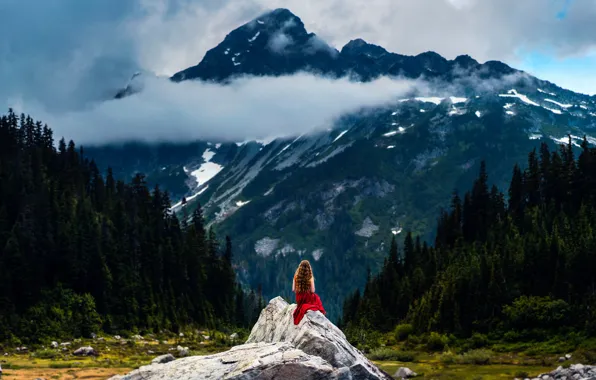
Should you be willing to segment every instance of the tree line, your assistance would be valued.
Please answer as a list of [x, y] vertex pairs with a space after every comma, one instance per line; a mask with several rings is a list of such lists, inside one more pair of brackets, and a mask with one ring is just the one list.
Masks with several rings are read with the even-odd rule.
[[89, 336], [100, 331], [111, 332], [177, 330], [189, 326], [217, 327], [228, 326], [251, 326], [264, 304], [259, 293], [242, 289], [236, 278], [232, 262], [232, 245], [229, 236], [222, 245], [212, 229], [206, 230], [200, 206], [192, 213], [191, 218], [180, 221], [170, 210], [170, 195], [158, 187], [148, 189], [143, 175], [137, 174], [130, 183], [114, 178], [111, 169], [104, 177], [93, 160], [86, 158], [83, 150], [63, 139], [55, 146], [52, 130], [28, 116], [16, 114], [11, 110], [0, 119], [0, 341], [22, 340], [35, 341], [48, 338]]
[[428, 245], [408, 232], [400, 248], [394, 238], [382, 269], [378, 275], [370, 276], [363, 291], [357, 291], [345, 299], [340, 325], [348, 332], [375, 330], [388, 331], [400, 324], [409, 324], [417, 333], [438, 332], [468, 336], [474, 333], [498, 333], [529, 337], [567, 329], [591, 333], [596, 332], [596, 187], [596, 150], [584, 139], [578, 158], [570, 142], [553, 151], [546, 143], [529, 153], [527, 169], [514, 166], [507, 197], [494, 186], [490, 186], [484, 162], [471, 189], [462, 198], [454, 192], [450, 207], [439, 215], [434, 245]]

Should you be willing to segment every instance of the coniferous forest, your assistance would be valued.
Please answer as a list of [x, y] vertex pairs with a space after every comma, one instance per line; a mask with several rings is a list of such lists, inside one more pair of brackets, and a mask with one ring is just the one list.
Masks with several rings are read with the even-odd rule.
[[18, 116], [10, 111], [0, 121], [0, 342], [17, 339], [34, 342], [51, 337], [85, 337], [100, 331], [111, 333], [138, 331], [177, 330], [189, 326], [215, 327], [230, 326], [247, 327], [253, 323], [263, 305], [261, 297], [253, 291], [248, 293], [239, 287], [232, 265], [232, 246], [229, 236], [221, 243], [212, 230], [205, 230], [200, 206], [188, 221], [180, 221], [169, 211], [170, 201], [168, 194], [158, 188], [148, 189], [142, 175], [137, 175], [130, 184], [115, 179], [109, 169], [104, 177], [94, 162], [86, 159], [82, 150], [62, 140], [55, 147], [52, 130], [24, 115]]
[[408, 233], [400, 247], [394, 239], [382, 270], [377, 276], [369, 276], [364, 291], [354, 293], [345, 300], [341, 324], [353, 341], [369, 332], [379, 330], [387, 332], [393, 329], [398, 335], [407, 330], [420, 334], [431, 333], [453, 334], [464, 337], [474, 334], [490, 334], [497, 339], [545, 339], [554, 334], [571, 332], [589, 334], [596, 332], [596, 193], [596, 148], [590, 148], [584, 138], [580, 152], [574, 152], [571, 142], [552, 152], [546, 144], [529, 153], [527, 169], [514, 168], [507, 196], [489, 184], [484, 163], [472, 188], [462, 198], [454, 193], [449, 209], [440, 214], [434, 245], [430, 246]]

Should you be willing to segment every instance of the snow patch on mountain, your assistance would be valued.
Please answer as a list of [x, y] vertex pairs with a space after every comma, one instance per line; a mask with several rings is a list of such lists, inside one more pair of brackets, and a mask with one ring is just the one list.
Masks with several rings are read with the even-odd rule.
[[[434, 104], [438, 105], [442, 102], [444, 98], [436, 97], [418, 97], [414, 99], [421, 102], [435, 103]], [[402, 100], [402, 102], [411, 100], [409, 99], [405, 99], [407, 100]]]
[[545, 94], [552, 96], [557, 96], [556, 94], [545, 91], [539, 88], [538, 87], [538, 91]]
[[561, 115], [562, 113], [562, 111], [556, 109], [552, 109], [547, 107], [543, 107], [543, 108], [556, 114]]
[[554, 100], [550, 99], [545, 99], [545, 101], [556, 104], [557, 105], [560, 107], [565, 108], [569, 108], [574, 106], [571, 104], [563, 104]]
[[[563, 144], [567, 145], [569, 142], [569, 137], [565, 137], [557, 138], [551, 135], [552, 136], [549, 136], [552, 140], [561, 144]], [[581, 147], [580, 143], [579, 145], [572, 137], [571, 142], [571, 144], [577, 147]]]
[[201, 186], [206, 183], [218, 174], [224, 167], [211, 161], [215, 154], [208, 148], [203, 154], [202, 158], [206, 161], [198, 169], [191, 172], [191, 176], [195, 177], [198, 185]]
[[[187, 203], [193, 200], [199, 196], [206, 191], [209, 187], [208, 185], [193, 195], [189, 197], [186, 198]], [[178, 211], [178, 210], [182, 205], [182, 201], [179, 202], [174, 205], [169, 209], [174, 212]]]
[[259, 37], [261, 32], [259, 30], [252, 38], [248, 39], [248, 42], [251, 43], [255, 41]]
[[464, 103], [468, 101], [468, 99], [467, 98], [459, 97], [450, 96], [450, 99], [453, 104]]
[[514, 89], [510, 89], [507, 94], [499, 94], [500, 97], [518, 98], [519, 99], [525, 103], [531, 105], [536, 106], [540, 106], [539, 104], [531, 100], [525, 95], [519, 93]]
[[334, 139], [332, 143], [335, 143], [337, 141], [348, 132], [348, 130], [344, 130], [346, 131], [343, 131]]
[[251, 202], [250, 200], [248, 201], [236, 201], [236, 206], [239, 208]]

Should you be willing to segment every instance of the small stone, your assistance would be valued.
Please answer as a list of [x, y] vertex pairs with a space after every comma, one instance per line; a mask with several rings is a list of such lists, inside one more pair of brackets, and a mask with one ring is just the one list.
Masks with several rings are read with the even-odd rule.
[[90, 334], [92, 339], [96, 339], [97, 338], [97, 334], [96, 333], [92, 333]]
[[174, 356], [170, 354], [165, 354], [167, 355], [162, 355], [157, 357], [152, 360], [151, 364], [164, 364], [175, 360]]
[[184, 337], [184, 334], [182, 333], [179, 334], [180, 337]]
[[570, 354], [566, 354], [565, 357], [568, 361], [569, 360], [572, 358], [572, 355]]
[[396, 372], [394, 376], [395, 377], [403, 379], [407, 379], [412, 377], [416, 377], [418, 375], [407, 367], [400, 367]]
[[122, 338], [118, 335], [115, 335], [114, 338], [115, 340], [119, 340]]
[[230, 335], [230, 339], [233, 340], [239, 339], [238, 338], [238, 334], [236, 333], [234, 333]]
[[566, 361], [566, 358], [564, 357], [559, 357], [558, 362], [562, 362]]
[[51, 342], [51, 347], [55, 349], [59, 347], [59, 346], [58, 342], [54, 341]]
[[183, 347], [179, 345], [180, 346], [177, 346], [178, 355], [181, 357], [185, 357], [189, 355], [189, 348], [187, 347]]

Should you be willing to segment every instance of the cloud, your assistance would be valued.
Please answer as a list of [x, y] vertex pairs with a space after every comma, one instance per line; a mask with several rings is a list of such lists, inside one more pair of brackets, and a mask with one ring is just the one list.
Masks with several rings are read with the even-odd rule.
[[237, 79], [227, 86], [191, 81], [176, 84], [164, 78], [146, 78], [143, 92], [123, 99], [104, 102], [80, 111], [54, 113], [45, 111], [34, 104], [23, 104], [25, 108], [32, 110], [35, 117], [47, 121], [57, 137], [64, 136], [85, 145], [131, 141], [185, 141], [197, 139], [224, 141], [242, 141], [248, 138], [261, 138], [287, 136], [311, 132], [327, 128], [342, 115], [393, 102], [410, 92], [424, 87], [424, 83], [410, 80], [395, 80], [383, 78], [370, 83], [358, 83], [343, 79], [330, 79], [302, 73], [291, 76], [258, 78], [248, 77]]
[[282, 32], [278, 32], [273, 35], [268, 42], [268, 46], [271, 51], [277, 54], [283, 54], [286, 48], [294, 43], [291, 37], [286, 34]]
[[[27, 106], [26, 111], [39, 118], [35, 111], [54, 116], [54, 120], [67, 120], [67, 116], [92, 115], [97, 118], [89, 122], [125, 120], [115, 116], [116, 104], [97, 105], [123, 87], [136, 70], [168, 75], [197, 64], [208, 50], [223, 40], [227, 33], [265, 11], [279, 7], [288, 8], [302, 19], [307, 29], [338, 48], [350, 40], [359, 37], [401, 54], [417, 54], [431, 49], [449, 58], [466, 53], [479, 60], [500, 59], [514, 64], [525, 52], [542, 51], [557, 57], [581, 57], [593, 53], [596, 47], [594, 20], [596, 16], [596, 1], [536, 0], [193, 0], [51, 0], [0, 0], [0, 14], [4, 15], [0, 28], [0, 107]], [[545, 73], [561, 81], [574, 76], [574, 72], [565, 73], [549, 71]], [[174, 106], [171, 101], [155, 96], [152, 101], [165, 101], [172, 109], [187, 110], [182, 106]], [[95, 131], [87, 135], [73, 127], [72, 136], [91, 136]], [[171, 98], [183, 100], [165, 85], [171, 93]], [[102, 116], [99, 111], [105, 109], [113, 114]], [[143, 104], [139, 99], [130, 101], [139, 107]], [[194, 95], [193, 99], [210, 102]], [[578, 81], [566, 80], [570, 85]], [[245, 129], [254, 127], [245, 123]]]

